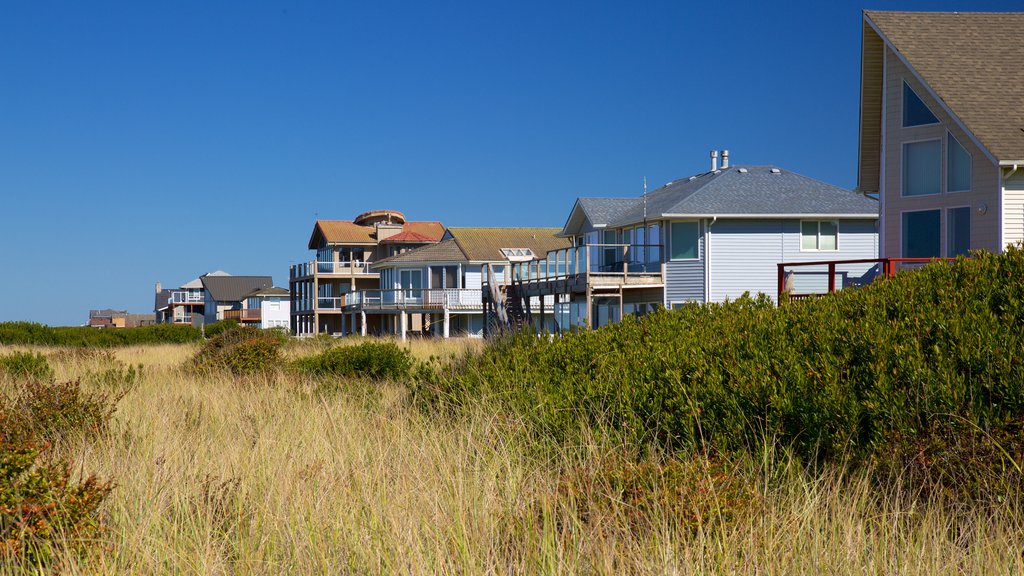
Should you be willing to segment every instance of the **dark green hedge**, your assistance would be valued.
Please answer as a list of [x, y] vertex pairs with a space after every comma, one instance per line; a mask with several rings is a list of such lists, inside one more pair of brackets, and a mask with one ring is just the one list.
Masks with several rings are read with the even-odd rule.
[[146, 344], [179, 343], [196, 342], [202, 339], [201, 331], [190, 326], [163, 324], [133, 328], [108, 328], [100, 329], [89, 327], [52, 327], [32, 322], [0, 322], [0, 344], [15, 345], [71, 346], [80, 347], [113, 347]]

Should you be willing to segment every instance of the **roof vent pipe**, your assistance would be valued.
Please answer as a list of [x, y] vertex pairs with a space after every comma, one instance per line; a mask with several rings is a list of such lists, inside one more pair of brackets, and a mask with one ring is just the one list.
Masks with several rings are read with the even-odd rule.
[[721, 165], [722, 170], [729, 168], [729, 150], [722, 150], [721, 153], [722, 162]]
[[710, 153], [711, 161], [711, 172], [717, 171], [718, 167], [718, 151], [713, 149]]

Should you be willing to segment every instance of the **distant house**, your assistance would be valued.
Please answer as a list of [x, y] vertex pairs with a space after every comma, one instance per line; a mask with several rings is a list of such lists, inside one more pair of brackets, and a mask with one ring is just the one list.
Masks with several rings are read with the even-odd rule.
[[[640, 198], [578, 198], [559, 236], [573, 239], [573, 247], [556, 250], [528, 262], [512, 263], [513, 278], [522, 283], [524, 296], [557, 296], [554, 314], [560, 329], [576, 326], [596, 327], [619, 320], [623, 315], [643, 315], [657, 307], [670, 307], [687, 302], [717, 302], [738, 297], [745, 292], [776, 295], [778, 262], [878, 258], [878, 203], [872, 198], [774, 166], [728, 165], [728, 151], [722, 152], [723, 166], [717, 167], [718, 152], [712, 152], [711, 170], [668, 183]], [[858, 264], [836, 270], [839, 283], [860, 282], [872, 274], [873, 264]], [[798, 290], [811, 291], [814, 286], [829, 284], [826, 271], [813, 269], [794, 278]]]
[[481, 336], [484, 332], [484, 311], [482, 293], [485, 271], [489, 269], [498, 283], [506, 279], [506, 266], [510, 253], [541, 254], [571, 245], [569, 240], [557, 237], [558, 228], [454, 228], [448, 228], [440, 242], [385, 258], [376, 262], [371, 268], [380, 273], [380, 289], [351, 292], [342, 301], [342, 333], [358, 333], [358, 326], [379, 326], [379, 332], [404, 336], [408, 333], [441, 336]]
[[999, 252], [1007, 245], [1024, 239], [1024, 13], [940, 13], [864, 11], [862, 29], [859, 176], [859, 191], [878, 194], [881, 204], [880, 244], [883, 257], [926, 257], [955, 256], [976, 248]]
[[290, 304], [289, 291], [283, 288], [275, 287], [256, 289], [245, 296], [241, 308], [224, 311], [224, 319], [235, 319], [244, 324], [256, 326], [262, 328], [279, 328], [290, 329]]
[[272, 277], [266, 276], [203, 275], [200, 279], [203, 287], [204, 319], [207, 324], [226, 319], [228, 312], [240, 311], [246, 308], [247, 298], [254, 292], [271, 288], [273, 284]]
[[[444, 231], [443, 224], [435, 221], [408, 221], [403, 213], [392, 210], [375, 210], [360, 214], [352, 221], [332, 220], [316, 220], [307, 247], [315, 253], [315, 260], [290, 266], [289, 289], [291, 297], [292, 332], [297, 335], [309, 335], [319, 333], [341, 334], [342, 330], [342, 303], [345, 295], [355, 291], [379, 289], [379, 272], [372, 269], [372, 264], [382, 259], [440, 241]], [[368, 319], [371, 325], [358, 330], [377, 332], [381, 329], [378, 315]]]
[[156, 296], [154, 310], [157, 323], [192, 324], [198, 322], [198, 316], [204, 316], [206, 307], [205, 292], [202, 279], [206, 277], [229, 276], [227, 272], [217, 270], [201, 276], [183, 284], [175, 289], [164, 290], [160, 282], [156, 283]]
[[124, 310], [100, 309], [102, 310], [89, 310], [88, 326], [100, 328], [126, 328], [146, 326], [156, 323], [154, 314], [136, 313], [130, 313]]

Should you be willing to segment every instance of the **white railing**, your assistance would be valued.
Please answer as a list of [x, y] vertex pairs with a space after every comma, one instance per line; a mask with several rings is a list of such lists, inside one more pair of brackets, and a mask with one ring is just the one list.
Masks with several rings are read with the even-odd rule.
[[594, 244], [549, 251], [546, 257], [524, 262], [510, 263], [514, 279], [526, 282], [541, 280], [565, 279], [571, 276], [584, 275], [622, 277], [661, 274], [661, 245], [599, 244]]
[[369, 274], [373, 273], [371, 267], [373, 263], [368, 261], [354, 260], [356, 261], [313, 261], [296, 264], [291, 267], [290, 272], [292, 278], [298, 277], [311, 276], [315, 274]]
[[424, 309], [482, 309], [482, 289], [394, 289], [392, 290], [367, 290], [350, 293], [346, 295], [345, 307], [367, 310], [372, 309], [403, 309], [407, 308]]
[[317, 297], [316, 300], [318, 310], [339, 310], [344, 306], [345, 298], [343, 297]]
[[203, 303], [204, 299], [204, 295], [202, 292], [180, 291], [175, 291], [171, 293], [171, 303]]

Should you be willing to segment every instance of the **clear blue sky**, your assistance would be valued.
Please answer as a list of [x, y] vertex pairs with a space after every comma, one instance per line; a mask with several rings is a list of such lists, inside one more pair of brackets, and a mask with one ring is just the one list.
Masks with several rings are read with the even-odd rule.
[[962, 10], [1023, 10], [1024, 3], [980, 1], [774, 2], [227, 2], [61, 2], [8, 0], [0, 9], [0, 321], [24, 319], [56, 325], [85, 323], [90, 307], [151, 311], [156, 280], [170, 288], [216, 268], [235, 274], [267, 274], [286, 287], [289, 263], [309, 258], [306, 243], [315, 217], [347, 219], [366, 209], [394, 208], [413, 219], [440, 220], [446, 225], [561, 226], [576, 196], [639, 195], [644, 175], [653, 186], [707, 169], [709, 149], [730, 148], [733, 163], [772, 163], [852, 189], [855, 183], [861, 9]]

